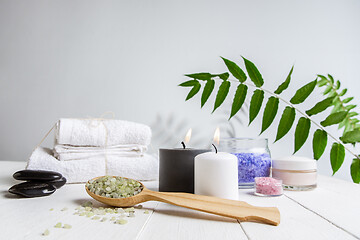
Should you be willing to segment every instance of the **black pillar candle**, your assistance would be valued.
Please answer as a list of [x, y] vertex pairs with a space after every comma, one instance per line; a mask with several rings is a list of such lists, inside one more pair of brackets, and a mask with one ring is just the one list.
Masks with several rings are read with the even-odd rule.
[[210, 151], [210, 149], [198, 149], [184, 148], [182, 149], [179, 148], [175, 149], [160, 149], [159, 152], [159, 191], [168, 192], [179, 192], [194, 193], [194, 158], [199, 154]]

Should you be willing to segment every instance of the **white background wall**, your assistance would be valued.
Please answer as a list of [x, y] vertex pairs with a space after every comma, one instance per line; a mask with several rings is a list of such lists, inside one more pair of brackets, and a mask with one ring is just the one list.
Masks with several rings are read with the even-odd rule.
[[[212, 100], [201, 112], [199, 96], [184, 103], [187, 90], [176, 86], [187, 79], [182, 74], [203, 71], [221, 72], [226, 70], [219, 56], [223, 56], [241, 63], [240, 55], [246, 56], [258, 66], [264, 77], [266, 88], [273, 90], [284, 80], [292, 64], [295, 64], [292, 86], [283, 95], [290, 98], [297, 88], [314, 79], [317, 73], [331, 73], [349, 88], [348, 94], [355, 96], [358, 103], [360, 50], [360, 0], [317, 0], [277, 1], [259, 0], [255, 1], [237, 0], [210, 1], [206, 0], [178, 1], [153, 0], [149, 1], [94, 1], [84, 0], [38, 1], [0, 0], [0, 151], [2, 160], [26, 160], [34, 147], [59, 117], [98, 117], [106, 111], [113, 111], [117, 118], [150, 124], [155, 130], [153, 148], [157, 148], [168, 137], [181, 140], [188, 127], [193, 127], [197, 144], [208, 144], [217, 125], [226, 123], [226, 118], [220, 110], [211, 115]], [[293, 132], [276, 144], [270, 144], [273, 157], [288, 155], [293, 152]], [[256, 137], [260, 130], [261, 119], [259, 118], [249, 127], [238, 125], [237, 136]], [[344, 165], [335, 176], [350, 180], [349, 168], [352, 156], [347, 155]], [[327, 152], [319, 161], [320, 173], [332, 174]], [[311, 140], [296, 154], [312, 157]], [[318, 91], [311, 95], [312, 101], [299, 107], [305, 110], [322, 97]], [[263, 136], [273, 141], [278, 127], [274, 124]], [[321, 120], [327, 115], [320, 115], [315, 120]], [[338, 136], [336, 128], [328, 128]]]

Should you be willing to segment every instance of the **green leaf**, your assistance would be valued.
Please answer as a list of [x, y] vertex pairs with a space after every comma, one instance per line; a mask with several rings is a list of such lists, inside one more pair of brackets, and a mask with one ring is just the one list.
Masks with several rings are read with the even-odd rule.
[[339, 96], [344, 96], [346, 94], [347, 90], [346, 88], [342, 90], [339, 94]]
[[312, 141], [313, 149], [313, 153], [314, 159], [318, 160], [322, 155], [323, 154], [327, 144], [327, 132], [323, 130], [319, 129], [315, 131], [313, 138], [313, 143]]
[[346, 124], [348, 121], [346, 118], [341, 122], [339, 123], [338, 128], [339, 129], [343, 128]]
[[333, 79], [332, 75], [328, 74], [328, 76], [332, 84], [334, 84], [334, 77]]
[[333, 113], [329, 115], [326, 119], [321, 122], [320, 124], [325, 127], [331, 125], [341, 123], [339, 122], [343, 121], [347, 114], [347, 111], [341, 111], [339, 112]]
[[295, 153], [302, 147], [306, 140], [309, 134], [310, 126], [311, 124], [309, 119], [304, 117], [301, 117], [298, 122], [295, 132], [295, 148], [294, 153]]
[[352, 179], [354, 183], [360, 183], [360, 159], [358, 158], [354, 158], [351, 165], [351, 173]]
[[335, 88], [338, 90], [340, 88], [341, 84], [339, 80], [337, 80], [336, 83]]
[[324, 76], [319, 74], [317, 76], [321, 78], [322, 79], [326, 80], [328, 79]]
[[196, 83], [198, 84], [194, 86], [191, 90], [187, 96], [185, 101], [189, 100], [190, 99], [199, 92], [201, 85], [200, 83]]
[[340, 139], [344, 144], [349, 143], [353, 143], [360, 142], [360, 129], [354, 129], [354, 130], [347, 132], [341, 137], [340, 138]]
[[305, 85], [296, 91], [295, 95], [294, 95], [290, 101], [293, 104], [297, 104], [301, 103], [311, 94], [315, 87], [317, 82], [317, 80], [315, 80]]
[[333, 143], [330, 154], [330, 159], [333, 172], [333, 175], [337, 172], [343, 163], [345, 156], [345, 150], [343, 145], [338, 143]]
[[244, 61], [246, 69], [251, 80], [257, 87], [261, 87], [264, 83], [262, 76], [259, 71], [254, 64], [250, 61], [243, 57], [242, 57]]
[[255, 119], [259, 112], [262, 105], [262, 104], [264, 97], [264, 91], [262, 90], [256, 89], [258, 90], [255, 90], [252, 97], [250, 102], [249, 115], [249, 126], [254, 119]]
[[278, 126], [276, 138], [275, 142], [282, 138], [282, 137], [286, 135], [291, 128], [295, 119], [295, 109], [291, 107], [287, 106], [284, 110], [282, 115]]
[[317, 84], [320, 88], [321, 87], [327, 84], [327, 80], [326, 79], [322, 79], [318, 81]]
[[335, 113], [342, 109], [343, 106], [342, 106], [341, 102], [335, 102], [334, 106], [331, 112], [331, 114]]
[[345, 125], [345, 128], [343, 134], [344, 136], [345, 133], [353, 130], [353, 126], [348, 120]]
[[224, 73], [216, 75], [217, 76], [221, 79], [223, 80], [227, 80], [229, 77], [229, 73], [227, 72]]
[[203, 107], [205, 103], [206, 103], [212, 92], [214, 88], [215, 82], [215, 81], [211, 79], [212, 80], [207, 80], [207, 81], [204, 88], [201, 98], [201, 107]]
[[241, 82], [244, 82], [247, 78], [247, 77], [243, 70], [235, 63], [225, 58], [221, 57], [222, 58], [224, 62], [231, 74]]
[[357, 106], [358, 105], [348, 105], [344, 108], [349, 111]]
[[328, 93], [328, 97], [334, 97], [338, 94], [337, 93], [335, 90], [331, 90], [329, 94]]
[[200, 83], [196, 80], [191, 80], [189, 81], [184, 82], [180, 84], [179, 85], [179, 86], [186, 87], [192, 87]]
[[356, 116], [360, 114], [356, 112], [351, 112], [347, 115], [350, 117]]
[[262, 129], [260, 134], [262, 133], [270, 126], [274, 119], [277, 113], [279, 101], [279, 99], [273, 96], [271, 97], [270, 97], [266, 105], [263, 116], [262, 123]]
[[288, 88], [291, 78], [291, 77], [293, 70], [294, 66], [293, 65], [285, 81], [276, 89], [274, 93], [277, 94], [281, 94], [284, 90]]
[[243, 104], [245, 100], [247, 93], [248, 88], [246, 85], [242, 84], [240, 84], [237, 88], [234, 98], [232, 106], [231, 113], [229, 120], [239, 111]]
[[334, 97], [330, 97], [325, 99], [320, 102], [317, 103], [314, 107], [309, 110], [306, 111], [306, 114], [310, 116], [317, 114], [327, 109], [332, 103], [334, 99]]
[[230, 87], [230, 82], [228, 81], [223, 81], [219, 88], [215, 101], [214, 108], [212, 113], [223, 103], [225, 99], [228, 94]]
[[343, 103], [347, 103], [353, 100], [354, 98], [355, 97], [351, 97], [347, 98], [342, 101]]
[[332, 86], [331, 85], [327, 87], [323, 93], [323, 95], [325, 95], [329, 93], [332, 89]]
[[212, 74], [205, 72], [203, 72], [201, 73], [185, 74], [185, 76], [196, 79], [201, 80], [210, 80], [212, 75]]

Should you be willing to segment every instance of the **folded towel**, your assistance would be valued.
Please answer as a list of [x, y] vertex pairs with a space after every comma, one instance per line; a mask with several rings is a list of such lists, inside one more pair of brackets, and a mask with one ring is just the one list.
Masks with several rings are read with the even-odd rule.
[[[33, 152], [28, 162], [27, 169], [40, 170], [50, 170], [59, 172], [66, 178], [68, 183], [82, 183], [88, 181], [88, 180], [98, 176], [111, 175], [126, 177], [138, 180], [154, 180], [158, 178], [158, 163], [157, 159], [146, 153], [143, 157], [127, 157], [107, 156], [107, 161], [102, 157], [92, 157], [84, 160], [64, 161], [60, 161], [53, 156], [51, 149], [41, 147], [37, 147]], [[104, 165], [106, 161], [107, 165]]]
[[111, 155], [121, 157], [139, 157], [143, 156], [147, 149], [147, 147], [143, 145], [137, 145], [134, 144], [130, 145], [119, 145], [107, 147], [106, 148], [102, 147], [79, 147], [67, 145], [54, 145], [54, 156], [61, 161], [75, 160], [86, 159], [91, 157], [102, 156], [106, 155], [109, 156]]
[[57, 144], [77, 146], [109, 146], [130, 144], [149, 145], [151, 140], [151, 130], [149, 126], [143, 124], [120, 120], [102, 119], [60, 119], [56, 126], [55, 135]]

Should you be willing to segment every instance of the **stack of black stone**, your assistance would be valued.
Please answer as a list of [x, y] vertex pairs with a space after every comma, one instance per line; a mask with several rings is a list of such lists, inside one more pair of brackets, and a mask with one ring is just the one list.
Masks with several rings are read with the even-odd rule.
[[13, 174], [14, 179], [18, 180], [27, 181], [13, 186], [8, 190], [11, 193], [26, 197], [35, 197], [46, 196], [50, 195], [56, 191], [56, 189], [61, 188], [66, 182], [66, 178], [62, 176], [62, 174], [53, 171], [35, 170], [21, 170]]

